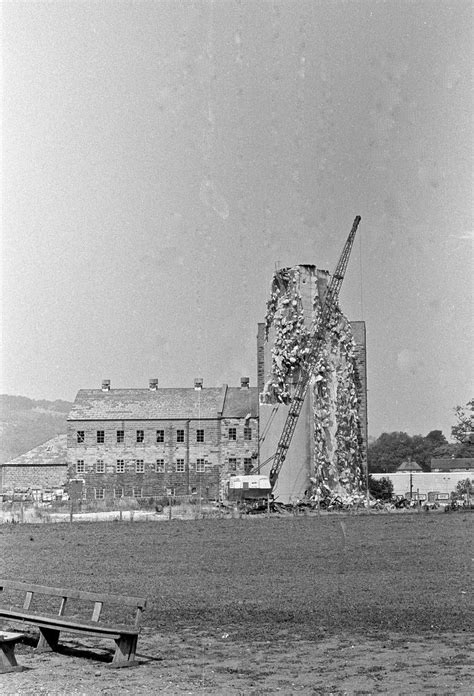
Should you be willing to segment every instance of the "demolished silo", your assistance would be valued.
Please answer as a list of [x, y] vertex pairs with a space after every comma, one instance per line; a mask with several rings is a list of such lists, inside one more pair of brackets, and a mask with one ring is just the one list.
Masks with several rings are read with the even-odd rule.
[[[316, 362], [297, 425], [274, 491], [275, 497], [284, 502], [296, 501], [305, 495], [324, 496], [329, 493], [352, 498], [361, 492], [366, 472], [367, 414], [365, 350], [365, 323], [349, 322], [336, 305], [326, 330], [324, 340], [319, 345]], [[321, 313], [330, 276], [328, 272], [317, 269], [314, 265], [300, 265], [277, 270], [273, 277], [265, 323], [259, 325], [258, 346], [258, 367], [260, 402], [260, 464], [262, 473], [268, 473], [289, 409], [293, 390], [297, 382], [302, 362], [314, 348], [310, 337]]]

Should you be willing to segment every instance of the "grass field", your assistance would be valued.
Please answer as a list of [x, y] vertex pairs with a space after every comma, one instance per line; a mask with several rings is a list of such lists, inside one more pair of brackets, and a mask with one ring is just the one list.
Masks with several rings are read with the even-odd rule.
[[256, 639], [280, 632], [306, 638], [343, 631], [441, 632], [470, 630], [473, 624], [470, 597], [472, 546], [472, 515], [460, 513], [282, 518], [254, 518], [153, 523], [127, 522], [38, 525], [3, 525], [0, 529], [1, 571], [2, 577], [67, 587], [149, 597], [143, 625], [155, 629], [198, 627], [202, 630], [223, 630], [238, 638], [249, 635]]

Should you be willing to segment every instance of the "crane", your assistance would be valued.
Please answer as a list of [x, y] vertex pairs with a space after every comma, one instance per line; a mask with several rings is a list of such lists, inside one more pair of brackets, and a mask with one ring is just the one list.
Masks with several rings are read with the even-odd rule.
[[310, 351], [306, 360], [302, 362], [298, 379], [294, 390], [286, 420], [275, 453], [269, 475], [270, 484], [273, 489], [278, 479], [279, 474], [286, 458], [290, 445], [302, 408], [311, 376], [318, 359], [320, 347], [325, 337], [328, 326], [336, 304], [347, 267], [355, 236], [361, 219], [360, 215], [356, 216], [337, 265], [328, 287], [321, 312], [311, 327], [309, 339], [310, 345]]

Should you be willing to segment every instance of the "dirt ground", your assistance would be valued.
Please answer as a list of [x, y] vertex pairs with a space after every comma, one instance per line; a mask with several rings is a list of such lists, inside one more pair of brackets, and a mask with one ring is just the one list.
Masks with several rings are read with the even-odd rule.
[[35, 696], [39, 694], [50, 696], [121, 696], [125, 694], [176, 694], [238, 696], [269, 694], [318, 694], [322, 695], [417, 694], [447, 695], [474, 694], [472, 651], [467, 633], [426, 634], [415, 636], [396, 633], [375, 633], [371, 635], [341, 634], [318, 638], [312, 641], [284, 631], [268, 636], [268, 640], [253, 641], [251, 636], [244, 642], [233, 637], [231, 633], [208, 634], [191, 627], [178, 632], [158, 634], [154, 629], [143, 629], [138, 642], [138, 666], [129, 669], [109, 670], [106, 665], [111, 659], [113, 645], [111, 641], [97, 641], [63, 635], [64, 652], [35, 654], [33, 634], [17, 646], [17, 659], [26, 671], [0, 675], [0, 692], [6, 695]]

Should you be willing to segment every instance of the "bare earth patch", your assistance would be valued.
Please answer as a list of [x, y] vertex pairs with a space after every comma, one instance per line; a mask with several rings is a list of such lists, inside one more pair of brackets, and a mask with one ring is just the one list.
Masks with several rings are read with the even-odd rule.
[[49, 696], [120, 696], [124, 694], [177, 694], [208, 695], [319, 694], [323, 695], [416, 694], [473, 694], [471, 647], [466, 633], [412, 636], [394, 633], [381, 634], [368, 637], [350, 633], [314, 640], [298, 638], [284, 632], [260, 641], [235, 639], [231, 634], [212, 634], [189, 628], [173, 633], [160, 634], [150, 629], [144, 629], [139, 641], [138, 659], [140, 663], [136, 668], [111, 670], [106, 666], [112, 655], [111, 641], [63, 641], [66, 654], [47, 653], [35, 654], [32, 640], [17, 646], [18, 661], [27, 669], [23, 672], [0, 675], [1, 692], [6, 695], [35, 696], [40, 693]]

